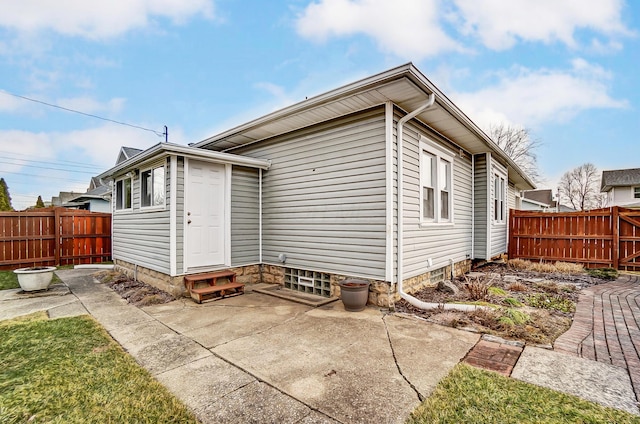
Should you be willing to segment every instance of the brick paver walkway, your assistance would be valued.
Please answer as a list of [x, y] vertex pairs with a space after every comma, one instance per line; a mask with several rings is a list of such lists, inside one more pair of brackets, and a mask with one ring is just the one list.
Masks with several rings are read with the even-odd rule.
[[557, 339], [554, 345], [554, 350], [593, 360], [610, 364], [624, 368], [628, 371], [634, 388], [636, 399], [640, 402], [640, 277], [633, 275], [623, 275], [613, 282], [595, 286], [583, 291], [579, 298], [573, 324], [569, 330]]

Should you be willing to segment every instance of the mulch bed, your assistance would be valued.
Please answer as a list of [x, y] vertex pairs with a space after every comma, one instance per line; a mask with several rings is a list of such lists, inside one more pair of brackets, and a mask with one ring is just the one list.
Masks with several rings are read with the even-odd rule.
[[157, 288], [139, 281], [136, 281], [124, 274], [112, 271], [105, 271], [95, 275], [96, 279], [104, 283], [118, 294], [129, 303], [139, 307], [171, 302], [176, 299], [172, 295]]
[[487, 307], [471, 312], [452, 311], [441, 308], [427, 311], [417, 308], [403, 300], [396, 302], [395, 307], [396, 311], [421, 317], [431, 322], [439, 324], [537, 345], [550, 345], [558, 337], [570, 328], [580, 290], [598, 284], [611, 281], [593, 277], [586, 273], [581, 274], [543, 273], [513, 269], [504, 264], [491, 264], [474, 270], [476, 278], [460, 277], [452, 281], [458, 289], [456, 294], [433, 287], [425, 287], [413, 295], [420, 300], [433, 303], [473, 303]]

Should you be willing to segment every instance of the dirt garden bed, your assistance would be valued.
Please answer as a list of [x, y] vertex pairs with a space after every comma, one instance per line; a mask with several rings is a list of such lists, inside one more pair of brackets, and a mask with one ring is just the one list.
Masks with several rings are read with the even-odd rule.
[[580, 290], [584, 288], [609, 281], [617, 277], [617, 272], [613, 270], [586, 271], [579, 265], [558, 262], [554, 264], [541, 264], [518, 260], [513, 260], [506, 263], [491, 263], [449, 283], [442, 283], [437, 287], [427, 287], [413, 295], [422, 301], [442, 304], [447, 303], [475, 304], [484, 307], [471, 312], [451, 311], [443, 308], [427, 311], [417, 308], [402, 300], [396, 303], [396, 311], [416, 315], [435, 323], [538, 345], [548, 345], [570, 328]]
[[172, 295], [157, 288], [141, 282], [136, 281], [124, 274], [114, 271], [100, 271], [93, 276], [98, 280], [111, 288], [129, 303], [139, 307], [171, 302], [176, 299]]

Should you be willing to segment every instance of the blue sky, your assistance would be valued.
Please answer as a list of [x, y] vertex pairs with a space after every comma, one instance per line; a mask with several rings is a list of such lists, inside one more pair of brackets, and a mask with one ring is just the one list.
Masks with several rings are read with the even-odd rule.
[[543, 187], [554, 188], [562, 173], [589, 161], [601, 170], [640, 167], [640, 2], [605, 0], [586, 2], [582, 0], [402, 0], [293, 0], [285, 1], [187, 0], [113, 0], [44, 2], [40, 0], [3, 0], [0, 18], [0, 176], [6, 179], [16, 209], [34, 205], [38, 194], [48, 201], [60, 191], [85, 191], [90, 178], [113, 165], [121, 145], [145, 149], [163, 140], [155, 133], [91, 118], [10, 96], [8, 92], [161, 132], [167, 124], [170, 142], [184, 144], [197, 141], [264, 114], [350, 82], [411, 61], [482, 128], [501, 122], [525, 126], [542, 145], [537, 152]]

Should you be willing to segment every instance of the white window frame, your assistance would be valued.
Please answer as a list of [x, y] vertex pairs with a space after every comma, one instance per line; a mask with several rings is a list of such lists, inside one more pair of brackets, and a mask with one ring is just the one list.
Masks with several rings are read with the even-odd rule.
[[[166, 164], [158, 164], [144, 169], [140, 170], [140, 185], [139, 189], [140, 197], [140, 209], [145, 211], [152, 210], [160, 210], [166, 208], [166, 200], [167, 169]], [[158, 169], [163, 168], [163, 200], [162, 204], [153, 204], [153, 201], [155, 192], [152, 191], [151, 196], [151, 205], [144, 206], [143, 203], [144, 194], [143, 190], [144, 186], [144, 176], [147, 172], [151, 173], [152, 180], [151, 185], [152, 190], [155, 184], [153, 180], [154, 176], [154, 170]]]
[[[419, 161], [420, 165], [419, 194], [419, 204], [420, 226], [441, 225], [445, 224], [450, 225], [454, 224], [454, 194], [453, 177], [455, 164], [453, 153], [447, 150], [439, 144], [421, 135], [419, 145]], [[424, 173], [426, 168], [425, 162], [425, 153], [433, 157], [433, 165], [431, 168], [432, 173], [431, 177], [433, 188], [434, 218], [425, 218], [424, 203]], [[446, 185], [448, 189], [448, 218], [442, 218], [442, 195], [443, 189], [442, 182], [442, 173], [443, 161], [449, 162], [449, 169], [448, 174], [444, 176]]]
[[636, 186], [632, 188], [632, 197], [635, 199], [639, 199], [640, 197], [640, 186]]
[[[116, 213], [124, 212], [128, 211], [132, 211], [133, 207], [133, 178], [130, 176], [125, 176], [116, 180], [114, 184], [114, 209]], [[121, 197], [122, 204], [125, 205], [124, 186], [124, 181], [129, 179], [130, 183], [129, 204], [130, 206], [127, 208], [124, 207], [120, 208], [117, 207], [118, 203], [118, 198]], [[118, 183], [122, 183], [122, 192], [118, 192]]]
[[506, 176], [500, 172], [494, 172], [493, 175], [493, 219], [495, 224], [506, 224], [506, 191], [507, 189]]

